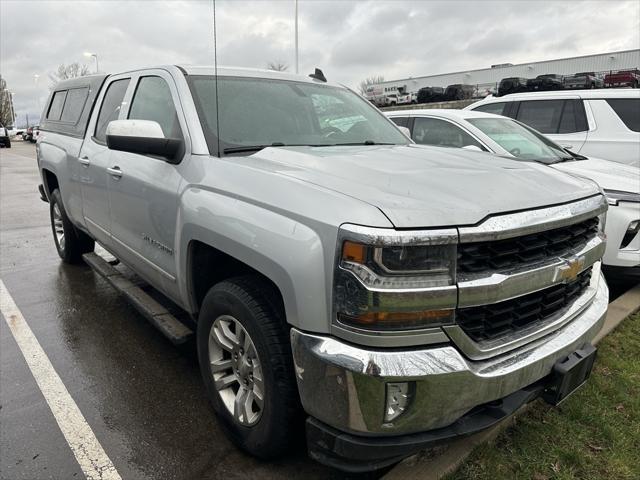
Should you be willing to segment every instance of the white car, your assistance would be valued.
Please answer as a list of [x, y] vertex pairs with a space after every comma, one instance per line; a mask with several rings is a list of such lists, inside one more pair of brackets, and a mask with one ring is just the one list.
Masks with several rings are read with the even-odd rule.
[[610, 206], [605, 231], [608, 243], [604, 258], [605, 265], [615, 268], [622, 268], [625, 274], [640, 274], [640, 170], [635, 167], [592, 157], [572, 154], [531, 128], [510, 118], [476, 111], [436, 109], [385, 112], [396, 124], [409, 129], [413, 140], [420, 144], [447, 147], [454, 147], [485, 151], [504, 156], [547, 164], [558, 170], [588, 178], [598, 183], [604, 190]]
[[399, 94], [397, 97], [397, 101], [398, 105], [409, 104], [416, 104], [417, 102], [417, 93], [413, 92], [414, 93]]
[[465, 108], [465, 109], [507, 116], [518, 120], [530, 126], [562, 146], [582, 155], [593, 156], [638, 167], [640, 167], [640, 89], [596, 89], [587, 90], [544, 92], [527, 92], [511, 94], [500, 97], [488, 97]]

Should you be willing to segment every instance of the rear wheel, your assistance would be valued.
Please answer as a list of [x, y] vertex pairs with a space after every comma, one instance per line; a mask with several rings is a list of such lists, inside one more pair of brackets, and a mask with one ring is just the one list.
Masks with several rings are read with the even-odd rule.
[[55, 246], [60, 257], [65, 263], [75, 264], [82, 262], [82, 254], [90, 252], [94, 250], [95, 244], [94, 240], [84, 233], [75, 228], [69, 219], [63, 206], [60, 191], [56, 189], [51, 193], [50, 204], [50, 217]]
[[300, 409], [295, 381], [289, 336], [279, 295], [270, 283], [258, 276], [244, 276], [224, 281], [211, 288], [205, 297], [198, 321], [197, 337], [199, 362], [203, 379], [214, 410], [231, 439], [241, 448], [251, 454], [264, 459], [273, 458], [282, 454], [289, 448], [301, 425], [299, 418]]

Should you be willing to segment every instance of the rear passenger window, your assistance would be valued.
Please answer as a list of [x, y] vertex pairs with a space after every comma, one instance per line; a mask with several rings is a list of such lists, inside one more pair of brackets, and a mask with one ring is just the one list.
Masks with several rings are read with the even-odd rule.
[[397, 125], [403, 127], [407, 127], [408, 125], [409, 118], [407, 117], [391, 117], [390, 119]]
[[536, 101], [522, 101], [518, 110], [517, 119], [544, 134], [557, 133], [563, 108], [564, 100], [540, 100]]
[[46, 118], [49, 120], [53, 120], [55, 121], [60, 120], [62, 111], [67, 93], [66, 89], [65, 91], [58, 91], [54, 93]]
[[128, 118], [133, 119], [148, 120], [157, 122], [161, 127], [166, 138], [182, 138], [182, 136], [177, 114], [169, 87], [165, 80], [159, 77], [150, 76], [141, 78], [138, 85], [133, 98]]
[[503, 115], [504, 110], [507, 102], [500, 102], [498, 103], [493, 103], [482, 105], [472, 110], [499, 115]]
[[588, 131], [588, 124], [582, 101], [575, 99], [570, 99], [566, 100], [551, 100], [521, 101], [516, 118], [526, 124], [544, 134], [553, 134], [558, 133], [562, 134]]
[[635, 132], [640, 132], [640, 99], [607, 99], [606, 101], [626, 126], [631, 130]]
[[68, 90], [61, 117], [61, 121], [75, 124], [79, 119], [84, 107], [89, 92], [89, 88], [77, 88]]
[[107, 126], [110, 121], [117, 120], [121, 109], [122, 104], [130, 79], [115, 80], [109, 85], [104, 97], [100, 110], [96, 126], [95, 135], [95, 139], [100, 142], [106, 143], [106, 132]]

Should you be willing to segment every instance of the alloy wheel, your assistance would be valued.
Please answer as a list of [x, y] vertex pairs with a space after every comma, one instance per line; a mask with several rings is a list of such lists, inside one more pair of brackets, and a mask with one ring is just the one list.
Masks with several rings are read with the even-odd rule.
[[244, 426], [251, 426], [257, 423], [261, 416], [264, 406], [264, 381], [261, 364], [254, 343], [246, 330], [237, 319], [229, 315], [222, 315], [213, 322], [209, 335], [208, 344], [210, 371], [213, 378], [215, 387], [223, 403], [236, 422]]

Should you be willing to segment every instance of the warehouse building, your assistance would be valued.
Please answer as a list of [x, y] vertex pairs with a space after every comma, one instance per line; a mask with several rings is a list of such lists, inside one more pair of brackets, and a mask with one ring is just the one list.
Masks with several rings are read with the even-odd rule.
[[374, 95], [384, 95], [394, 91], [407, 92], [415, 92], [423, 87], [444, 87], [454, 84], [465, 84], [475, 86], [478, 92], [495, 90], [501, 79], [511, 77], [534, 78], [539, 75], [550, 74], [570, 75], [580, 72], [596, 72], [604, 74], [621, 70], [640, 69], [640, 49], [630, 50], [551, 60], [518, 64], [503, 64], [493, 65], [489, 68], [462, 71], [451, 73], [414, 77], [384, 82], [374, 86], [367, 92], [367, 96]]

